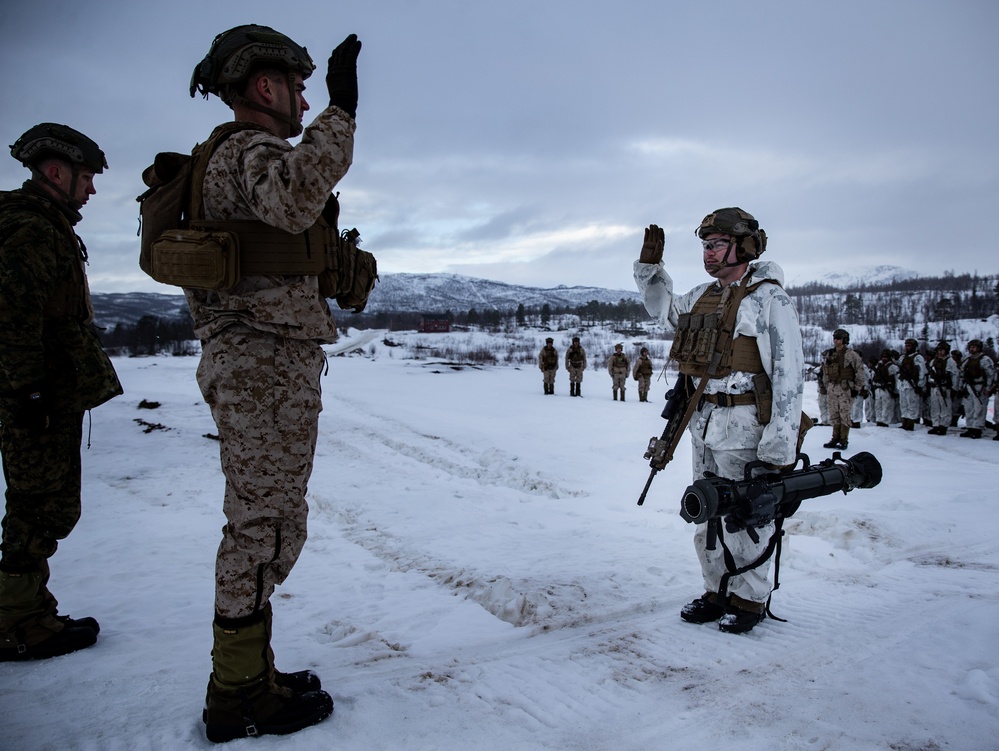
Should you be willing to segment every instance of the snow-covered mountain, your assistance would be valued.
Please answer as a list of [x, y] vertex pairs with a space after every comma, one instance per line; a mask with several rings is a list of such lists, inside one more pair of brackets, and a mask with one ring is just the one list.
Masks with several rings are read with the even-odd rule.
[[807, 274], [789, 275], [786, 281], [788, 287], [800, 287], [812, 284], [818, 284], [830, 286], [845, 290], [851, 290], [859, 287], [883, 284], [917, 278], [921, 275], [913, 270], [891, 265], [874, 265], [870, 266], [845, 269], [840, 268], [820, 269], [809, 270]]
[[427, 274], [399, 273], [383, 275], [370, 298], [367, 311], [378, 312], [387, 310], [428, 312], [465, 311], [474, 308], [480, 311], [490, 309], [515, 311], [521, 303], [527, 307], [540, 307], [545, 304], [555, 307], [575, 307], [594, 300], [604, 303], [618, 303], [621, 299], [638, 300], [635, 290], [611, 290], [604, 288], [583, 286], [543, 288], [517, 285], [453, 274]]
[[[638, 300], [635, 290], [611, 290], [599, 287], [561, 286], [546, 288], [523, 286], [452, 274], [382, 274], [369, 301], [366, 312], [396, 311], [429, 313], [464, 312], [474, 308], [481, 312], [490, 309], [506, 311], [515, 310], [521, 303], [528, 307], [540, 307], [547, 303], [553, 307], [574, 307], [595, 300], [605, 304], [618, 303], [621, 299]], [[98, 325], [111, 326], [117, 323], [133, 323], [145, 315], [169, 318], [187, 315], [186, 301], [178, 289], [178, 294], [135, 293], [93, 294], [93, 301]]]

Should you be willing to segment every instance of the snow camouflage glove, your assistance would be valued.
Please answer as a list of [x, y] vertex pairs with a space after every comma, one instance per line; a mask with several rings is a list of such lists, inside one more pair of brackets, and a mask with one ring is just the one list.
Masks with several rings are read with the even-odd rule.
[[361, 43], [355, 34], [350, 34], [332, 53], [328, 62], [328, 71], [326, 79], [329, 95], [330, 104], [342, 109], [355, 119], [358, 99], [357, 68], [357, 60], [361, 47]]
[[645, 231], [644, 240], [639, 260], [641, 263], [652, 264], [657, 264], [662, 260], [665, 240], [664, 230], [656, 225], [652, 224]]

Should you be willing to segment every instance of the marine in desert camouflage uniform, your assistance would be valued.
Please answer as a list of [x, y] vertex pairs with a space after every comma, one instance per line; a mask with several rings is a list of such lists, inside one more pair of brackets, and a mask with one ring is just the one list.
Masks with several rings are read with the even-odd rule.
[[[305, 545], [308, 508], [305, 498], [316, 446], [321, 399], [320, 377], [326, 361], [321, 345], [337, 339], [335, 323], [315, 276], [252, 276], [226, 291], [187, 289], [186, 295], [203, 351], [196, 378], [218, 428], [222, 469], [226, 479], [223, 509], [227, 518], [217, 556], [213, 664], [205, 718], [209, 740], [223, 741], [249, 734], [288, 732], [321, 721], [333, 711], [333, 702], [310, 671], [284, 674], [275, 670], [271, 648], [271, 594], [290, 572]], [[241, 26], [220, 34], [195, 74], [191, 89], [220, 95], [246, 127], [225, 139], [209, 161], [203, 187], [206, 220], [258, 220], [293, 235], [309, 229], [331, 205], [331, 191], [351, 166], [357, 101], [356, 62], [361, 44], [353, 34], [332, 53], [326, 78], [331, 103], [302, 132], [301, 117], [309, 108], [303, 96], [304, 81], [316, 67], [303, 47], [266, 26]], [[286, 139], [301, 134], [301, 141], [293, 147]]]
[[103, 152], [90, 138], [62, 124], [44, 123], [30, 129], [11, 146], [11, 154], [33, 172], [20, 190], [0, 193], [0, 447], [7, 490], [0, 563], [0, 661], [42, 658], [65, 654], [94, 644], [100, 629], [95, 617], [74, 619], [57, 614], [57, 601], [48, 588], [50, 558], [75, 526], [81, 515], [81, 444], [84, 413], [123, 392], [113, 367], [102, 348], [92, 324], [93, 314], [85, 269], [87, 250], [73, 228], [82, 219], [80, 211], [95, 192], [92, 180], [108, 166]]
[[567, 350], [565, 356], [565, 367], [569, 374], [570, 386], [570, 396], [581, 397], [581, 384], [587, 365], [586, 353], [584, 348], [580, 345], [580, 337], [574, 335], [571, 346]]
[[555, 377], [558, 369], [559, 359], [558, 353], [554, 346], [554, 339], [551, 337], [547, 337], [545, 346], [540, 351], [538, 357], [538, 367], [542, 371], [544, 392], [545, 395], [554, 395], [554, 387]]
[[654, 371], [654, 367], [648, 353], [648, 348], [642, 347], [640, 351], [640, 356], [636, 361], [632, 371], [633, 378], [638, 382], [639, 401], [644, 402], [648, 402], [648, 393], [650, 388], [652, 375]]
[[625, 396], [626, 384], [630, 369], [630, 363], [628, 358], [623, 352], [623, 344], [616, 344], [614, 352], [609, 359], [607, 368], [612, 380], [613, 399], [618, 400], [620, 395], [620, 401], [625, 401]]
[[837, 449], [844, 449], [848, 447], [849, 434], [852, 424], [851, 413], [855, 399], [866, 386], [866, 369], [860, 355], [848, 346], [850, 338], [848, 332], [843, 329], [837, 329], [833, 334], [834, 348], [827, 351], [823, 366], [826, 385], [830, 422], [832, 426], [832, 438], [823, 447]]

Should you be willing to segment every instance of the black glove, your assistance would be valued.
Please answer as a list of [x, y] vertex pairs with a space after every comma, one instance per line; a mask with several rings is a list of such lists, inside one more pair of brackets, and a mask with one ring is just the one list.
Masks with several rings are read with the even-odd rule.
[[15, 392], [16, 404], [14, 409], [13, 422], [14, 426], [21, 429], [41, 432], [49, 428], [50, 418], [49, 406], [43, 388], [40, 384], [33, 384], [20, 388]]
[[645, 231], [643, 244], [639, 260], [642, 263], [653, 264], [657, 264], [662, 260], [665, 238], [664, 230], [656, 225], [652, 224]]
[[361, 47], [361, 43], [355, 34], [351, 34], [333, 51], [329, 59], [326, 80], [329, 94], [330, 104], [339, 107], [349, 114], [352, 118], [356, 117], [358, 97], [357, 70], [357, 60]]

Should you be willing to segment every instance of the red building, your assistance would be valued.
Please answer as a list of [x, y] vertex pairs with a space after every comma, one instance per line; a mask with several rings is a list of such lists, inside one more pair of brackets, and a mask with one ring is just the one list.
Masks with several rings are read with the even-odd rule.
[[451, 326], [451, 322], [449, 318], [446, 314], [422, 314], [418, 326], [419, 333], [445, 333], [450, 331]]

